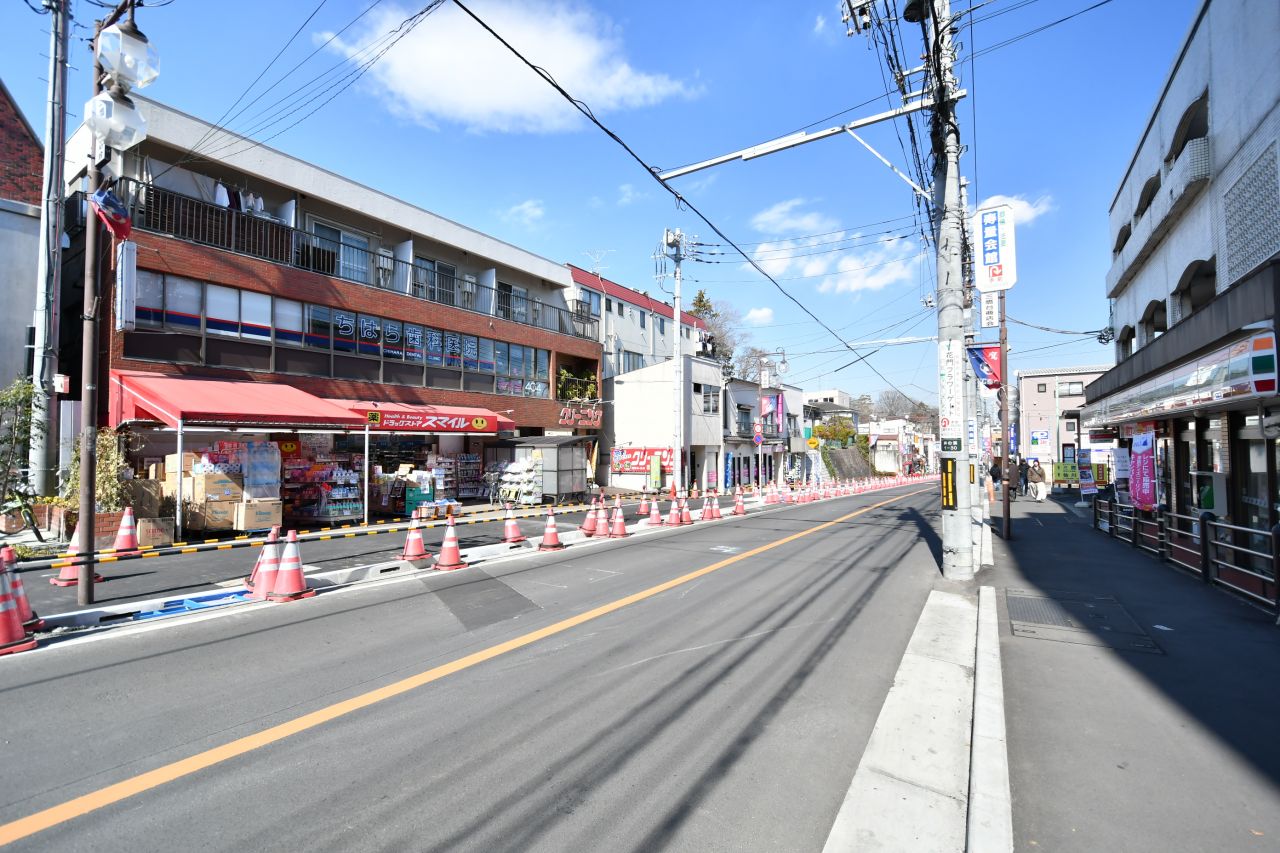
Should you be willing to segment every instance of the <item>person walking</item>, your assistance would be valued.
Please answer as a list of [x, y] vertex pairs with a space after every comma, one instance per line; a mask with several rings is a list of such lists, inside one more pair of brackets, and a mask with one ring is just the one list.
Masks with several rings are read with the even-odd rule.
[[1027, 479], [1037, 502], [1043, 502], [1045, 498], [1047, 490], [1045, 480], [1045, 470], [1041, 467], [1038, 459], [1033, 459], [1027, 473]]
[[1028, 480], [1029, 464], [1024, 456], [1019, 461], [1017, 468], [1021, 494], [1026, 497], [1028, 491]]
[[989, 472], [990, 480], [992, 484], [992, 500], [995, 501], [995, 496], [1000, 493], [1002, 476], [1002, 460], [993, 457]]

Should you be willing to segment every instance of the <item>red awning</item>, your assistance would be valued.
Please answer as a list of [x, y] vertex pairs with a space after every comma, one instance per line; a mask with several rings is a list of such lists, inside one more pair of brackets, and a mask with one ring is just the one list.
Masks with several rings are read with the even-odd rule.
[[159, 421], [176, 428], [181, 420], [183, 426], [211, 426], [280, 428], [361, 429], [365, 419], [350, 410], [291, 386], [276, 383], [203, 379], [165, 376], [155, 374], [112, 370], [110, 378], [110, 422], [113, 427], [128, 421]]
[[377, 402], [337, 399], [329, 401], [356, 414], [363, 425], [366, 421], [372, 430], [438, 433], [493, 433], [515, 430], [514, 420], [482, 408], [387, 402]]

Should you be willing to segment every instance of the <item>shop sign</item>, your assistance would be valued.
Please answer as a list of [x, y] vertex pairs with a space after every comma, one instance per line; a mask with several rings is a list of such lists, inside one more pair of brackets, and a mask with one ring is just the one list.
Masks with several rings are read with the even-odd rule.
[[423, 412], [408, 412], [385, 410], [365, 410], [363, 414], [370, 428], [376, 430], [391, 430], [437, 432], [495, 432], [497, 424], [488, 416], [477, 416], [434, 414]]
[[1115, 429], [1093, 429], [1089, 431], [1089, 441], [1095, 443], [1101, 443], [1115, 441], [1118, 437], [1118, 431]]
[[1077, 459], [1079, 490], [1081, 495], [1096, 494], [1098, 490], [1094, 478], [1094, 471], [1091, 462], [1091, 450], [1082, 448], [1078, 453]]
[[673, 453], [671, 448], [626, 447], [612, 449], [610, 469], [612, 473], [635, 474], [645, 474], [650, 472], [653, 458], [659, 459], [663, 473], [673, 473]]
[[1156, 480], [1154, 450], [1154, 433], [1145, 432], [1135, 436], [1131, 450], [1129, 490], [1134, 505], [1144, 510], [1154, 509], [1156, 502]]
[[591, 406], [565, 406], [560, 409], [557, 424], [561, 426], [595, 429], [601, 429], [603, 411], [601, 407], [593, 405]]

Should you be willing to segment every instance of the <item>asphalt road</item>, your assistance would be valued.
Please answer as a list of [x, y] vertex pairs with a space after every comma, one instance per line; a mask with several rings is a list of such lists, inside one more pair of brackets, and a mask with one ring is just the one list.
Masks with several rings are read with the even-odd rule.
[[0, 660], [0, 690], [5, 706], [5, 771], [0, 777], [0, 836], [19, 850], [411, 850], [434, 851], [821, 850], [926, 597], [937, 575], [936, 487], [928, 485], [799, 506], [737, 520], [490, 564], [485, 568], [355, 587], [293, 604], [255, 606], [197, 621], [128, 628]]
[[[120, 604], [143, 599], [190, 594], [221, 584], [242, 581], [251, 571], [260, 549], [253, 547], [219, 551], [214, 550], [102, 563], [95, 568], [105, 579], [94, 587], [95, 604]], [[307, 572], [346, 568], [395, 559], [401, 552], [405, 538], [405, 524], [400, 523], [397, 532], [301, 543], [301, 554]], [[47, 580], [60, 574], [58, 569], [34, 568], [23, 570], [24, 587], [35, 611], [43, 615], [79, 610], [76, 587], [55, 587]], [[457, 525], [458, 538], [462, 549], [501, 542], [504, 531], [503, 520]], [[517, 519], [525, 536], [541, 536], [545, 526], [545, 515]], [[429, 553], [436, 554], [446, 529], [442, 526], [423, 529], [423, 538]], [[584, 511], [557, 513], [561, 530], [573, 529], [583, 521]], [[624, 502], [629, 523], [634, 519], [638, 502]]]

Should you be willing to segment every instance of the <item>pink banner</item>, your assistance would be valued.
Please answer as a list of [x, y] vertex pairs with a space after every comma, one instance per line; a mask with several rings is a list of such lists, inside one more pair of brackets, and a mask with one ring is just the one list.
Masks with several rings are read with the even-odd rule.
[[1154, 509], [1157, 503], [1154, 449], [1154, 432], [1136, 434], [1132, 441], [1129, 490], [1134, 506], [1147, 511]]

